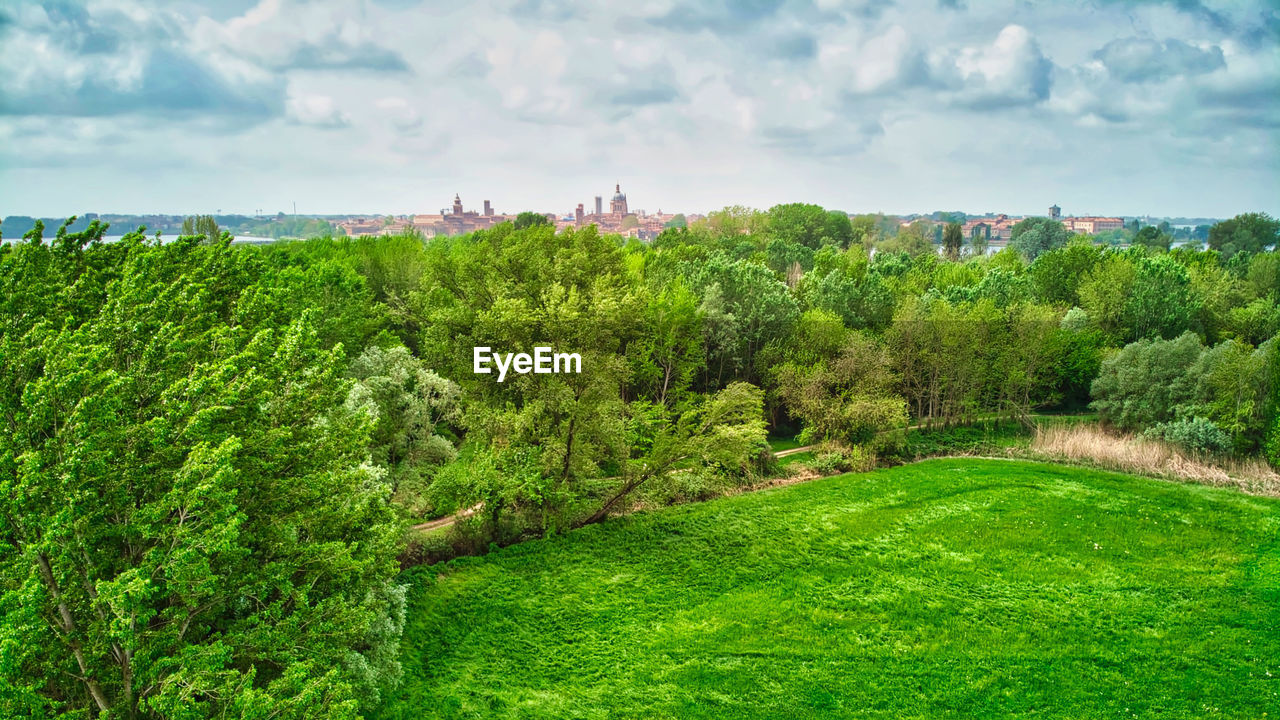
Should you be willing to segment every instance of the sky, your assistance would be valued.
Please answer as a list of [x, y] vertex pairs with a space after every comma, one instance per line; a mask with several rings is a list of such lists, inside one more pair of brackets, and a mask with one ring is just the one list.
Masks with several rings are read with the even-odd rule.
[[948, 210], [1042, 214], [1055, 202], [1068, 214], [1228, 217], [1249, 210], [1280, 215], [1280, 6], [1274, 0], [1033, 2], [1029, 0], [666, 0], [600, 3], [586, 0], [231, 0], [107, 0], [0, 3], [0, 215], [62, 216], [77, 213], [276, 213], [436, 213], [459, 193], [468, 210], [490, 199], [498, 212], [568, 212], [621, 184], [633, 210], [694, 213], [735, 205], [763, 208], [782, 202], [811, 202], [846, 211], [903, 213]]

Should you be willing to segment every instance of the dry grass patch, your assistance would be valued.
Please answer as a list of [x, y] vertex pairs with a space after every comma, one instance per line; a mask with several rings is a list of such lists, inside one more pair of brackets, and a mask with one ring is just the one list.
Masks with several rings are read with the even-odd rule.
[[1094, 426], [1079, 425], [1038, 428], [1030, 449], [1031, 454], [1049, 459], [1082, 462], [1117, 471], [1219, 486], [1235, 487], [1252, 494], [1280, 496], [1280, 475], [1259, 459], [1237, 460], [1199, 457], [1166, 443], [1129, 435], [1112, 435]]

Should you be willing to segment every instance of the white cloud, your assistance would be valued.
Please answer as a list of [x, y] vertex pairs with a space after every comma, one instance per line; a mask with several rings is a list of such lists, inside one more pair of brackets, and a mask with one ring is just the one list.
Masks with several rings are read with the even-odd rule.
[[290, 97], [287, 104], [287, 117], [292, 121], [298, 124], [324, 128], [342, 128], [350, 125], [350, 118], [338, 109], [333, 98], [325, 95], [305, 95], [297, 97]]
[[1017, 25], [1006, 25], [990, 45], [964, 47], [954, 56], [943, 60], [942, 76], [958, 76], [963, 89], [957, 100], [963, 104], [992, 106], [1032, 104], [1047, 99], [1050, 89], [1050, 77], [1052, 65], [1041, 51], [1035, 39], [1027, 28]]

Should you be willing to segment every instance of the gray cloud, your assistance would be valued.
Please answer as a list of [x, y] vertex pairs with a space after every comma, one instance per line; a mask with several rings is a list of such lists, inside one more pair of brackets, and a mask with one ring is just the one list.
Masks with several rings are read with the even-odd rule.
[[818, 41], [816, 36], [807, 32], [798, 31], [781, 34], [771, 38], [769, 45], [769, 55], [775, 58], [789, 60], [809, 60], [816, 56], [818, 48]]
[[490, 71], [491, 66], [487, 59], [478, 51], [472, 51], [459, 58], [450, 65], [449, 76], [463, 78], [482, 78]]
[[693, 2], [687, 0], [676, 4], [662, 16], [649, 20], [652, 24], [665, 30], [680, 32], [696, 32], [706, 30], [719, 34], [741, 33], [775, 16], [784, 5], [783, 0], [712, 0]]
[[323, 42], [303, 45], [298, 47], [276, 66], [281, 69], [318, 70], [348, 70], [390, 73], [410, 73], [411, 68], [400, 53], [368, 43], [352, 46], [345, 46], [337, 42]]
[[1170, 39], [1163, 42], [1139, 38], [1123, 38], [1110, 41], [1095, 53], [1094, 57], [1102, 62], [1112, 76], [1124, 82], [1138, 83], [1158, 81], [1181, 75], [1199, 75], [1225, 67], [1224, 55], [1220, 47], [1199, 48], [1176, 39]]
[[1232, 37], [1253, 48], [1260, 48], [1280, 40], [1280, 14], [1274, 4], [1245, 2], [1222, 3], [1220, 10], [1201, 0], [1094, 0], [1107, 5], [1118, 5], [1125, 8], [1170, 7], [1184, 14], [1216, 32]]
[[811, 158], [836, 160], [863, 153], [871, 142], [884, 134], [884, 127], [878, 122], [873, 121], [864, 123], [850, 122], [838, 122], [815, 127], [804, 127], [792, 125], [775, 125], [764, 128], [761, 134], [768, 146], [791, 153]]
[[86, 117], [137, 114], [156, 117], [191, 116], [223, 116], [238, 125], [250, 124], [282, 114], [284, 106], [283, 83], [271, 80], [264, 82], [237, 82], [225, 77], [201, 59], [174, 49], [161, 47], [146, 53], [137, 83], [119, 84], [102, 75], [90, 75], [78, 84], [50, 79], [33, 87], [22, 89], [1, 88], [0, 114], [19, 115], [58, 115]]
[[209, 127], [222, 133], [229, 127], [245, 127], [284, 113], [284, 81], [265, 74], [232, 73], [209, 56], [192, 48], [171, 19], [155, 14], [127, 14], [109, 7], [93, 12], [69, 1], [19, 5], [17, 19], [6, 31], [5, 44], [14, 52], [0, 59], [0, 115], [99, 117], [138, 115], [158, 122], [168, 118], [222, 119]]
[[511, 12], [517, 16], [554, 21], [563, 21], [575, 17], [577, 10], [573, 2], [568, 2], [564, 0], [516, 0], [511, 7]]
[[930, 73], [933, 83], [952, 90], [947, 96], [951, 104], [976, 110], [996, 111], [1043, 102], [1050, 97], [1054, 65], [1044, 54], [1034, 36], [1024, 26], [1006, 25], [990, 45], [965, 47], [956, 52], [942, 54], [934, 58]]
[[614, 81], [600, 85], [590, 93], [595, 102], [618, 108], [625, 112], [641, 107], [675, 102], [683, 96], [675, 79], [673, 70], [667, 63], [635, 70], [624, 76], [617, 77]]

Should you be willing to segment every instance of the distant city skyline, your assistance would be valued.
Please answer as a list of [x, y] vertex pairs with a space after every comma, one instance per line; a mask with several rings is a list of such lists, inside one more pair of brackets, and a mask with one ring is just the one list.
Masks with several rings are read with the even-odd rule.
[[1084, 3], [1031, 3], [1020, 0], [767, 0], [753, 3], [671, 0], [601, 6], [581, 0], [486, 0], [464, 4], [407, 0], [53, 1], [20, 0], [0, 8], [0, 215], [255, 213], [364, 214], [433, 214], [458, 193], [472, 207], [487, 199], [501, 212], [571, 212], [622, 185], [632, 206], [653, 213], [705, 213], [731, 204], [765, 209], [782, 202], [810, 202], [849, 212], [926, 213], [938, 210], [1042, 216], [1054, 202], [1068, 215], [1226, 218], [1250, 210], [1280, 215], [1280, 12], [1267, 0], [1096, 0]]

